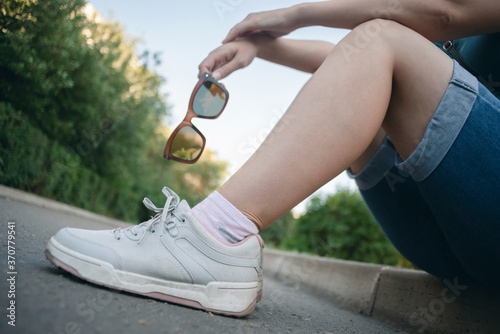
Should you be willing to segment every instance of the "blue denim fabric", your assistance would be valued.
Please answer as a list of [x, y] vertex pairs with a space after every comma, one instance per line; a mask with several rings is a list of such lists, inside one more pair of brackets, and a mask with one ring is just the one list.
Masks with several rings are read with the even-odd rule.
[[[417, 266], [438, 277], [477, 281], [497, 287], [500, 269], [500, 101], [471, 75], [455, 63], [454, 74], [447, 91], [426, 131], [424, 138], [412, 155], [404, 162], [400, 161], [392, 144], [387, 140], [365, 168], [357, 175], [352, 175], [359, 184], [361, 193], [370, 209], [387, 236], [400, 252]], [[387, 162], [395, 157], [396, 161], [391, 164]]]

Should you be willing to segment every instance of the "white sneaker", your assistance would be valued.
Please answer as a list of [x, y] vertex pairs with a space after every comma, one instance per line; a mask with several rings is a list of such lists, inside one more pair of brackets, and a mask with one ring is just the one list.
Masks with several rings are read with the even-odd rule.
[[148, 198], [144, 198], [144, 205], [158, 214], [150, 220], [132, 227], [101, 231], [66, 228], [61, 230], [49, 240], [46, 252], [47, 259], [58, 267], [88, 281], [101, 285], [216, 313], [235, 316], [244, 316], [253, 312], [262, 292], [262, 239], [257, 235], [249, 236], [237, 244], [224, 244], [211, 235], [190, 212], [190, 208], [186, 201], [180, 201], [178, 196], [165, 186], [162, 191], [168, 197], [164, 208], [157, 208]]

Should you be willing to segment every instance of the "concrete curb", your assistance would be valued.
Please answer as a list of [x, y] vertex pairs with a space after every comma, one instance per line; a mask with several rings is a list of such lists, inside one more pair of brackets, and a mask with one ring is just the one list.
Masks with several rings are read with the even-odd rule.
[[127, 227], [132, 224], [100, 215], [69, 205], [29, 193], [1, 185], [0, 186], [0, 197], [15, 201], [29, 204], [61, 212], [67, 213], [91, 220], [93, 220], [112, 227]]
[[346, 309], [369, 316], [393, 326], [411, 333], [499, 333], [500, 329], [499, 307], [500, 293], [484, 287], [465, 285], [458, 281], [440, 280], [421, 271], [332, 259], [273, 250], [265, 249], [264, 256], [264, 272], [293, 287], [319, 295]]

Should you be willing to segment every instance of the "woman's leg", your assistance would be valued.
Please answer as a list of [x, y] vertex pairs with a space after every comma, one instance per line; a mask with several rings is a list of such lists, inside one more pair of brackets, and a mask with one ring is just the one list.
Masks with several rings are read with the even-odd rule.
[[220, 193], [262, 229], [266, 227], [317, 189], [353, 164], [369, 146], [382, 125], [403, 157], [409, 156], [423, 137], [426, 128], [446, 90], [453, 71], [453, 62], [424, 37], [395, 22], [382, 20], [373, 20], [359, 26], [340, 42], [300, 92], [286, 113], [262, 145], [243, 167], [220, 188]]

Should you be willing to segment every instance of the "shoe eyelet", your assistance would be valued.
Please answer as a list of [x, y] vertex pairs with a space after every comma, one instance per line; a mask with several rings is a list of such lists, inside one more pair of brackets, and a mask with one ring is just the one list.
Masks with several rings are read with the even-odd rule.
[[135, 232], [134, 236], [138, 236], [137, 232], [136, 234]]
[[181, 222], [184, 223], [186, 222], [186, 218], [183, 218]]
[[121, 237], [118, 237], [117, 240], [120, 241], [121, 239]]
[[154, 233], [152, 234], [156, 233], [156, 230], [152, 230], [151, 233]]

